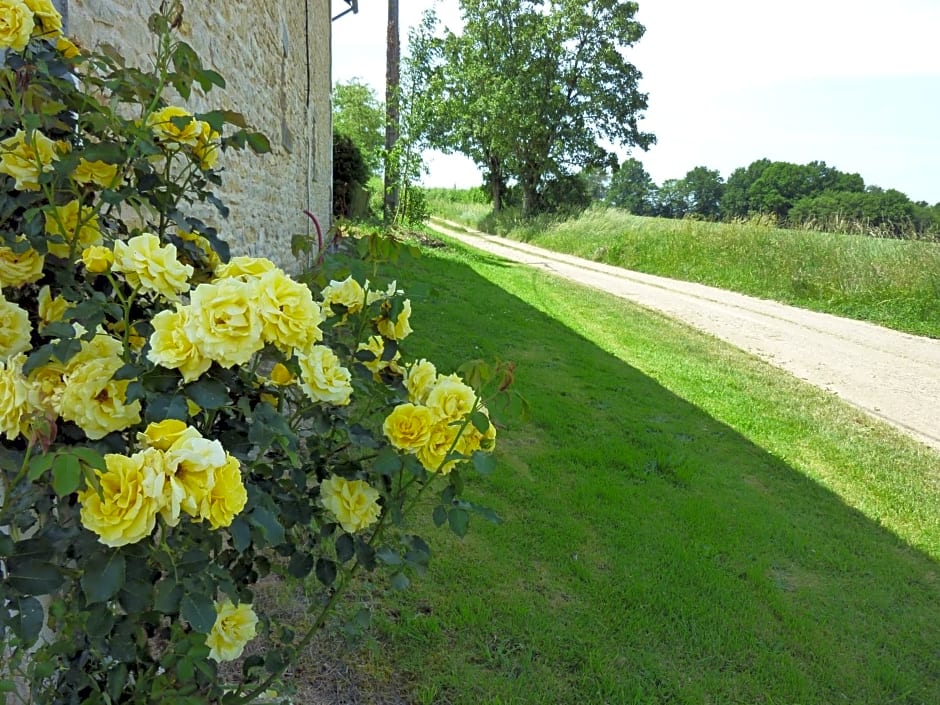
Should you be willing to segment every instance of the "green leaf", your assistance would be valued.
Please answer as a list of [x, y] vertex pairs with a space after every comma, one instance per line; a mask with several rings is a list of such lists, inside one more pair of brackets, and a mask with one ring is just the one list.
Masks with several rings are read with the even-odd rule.
[[229, 528], [233, 546], [237, 552], [242, 553], [249, 546], [251, 541], [250, 528], [247, 522], [241, 517], [236, 517], [233, 521]]
[[379, 451], [373, 463], [373, 470], [382, 475], [391, 476], [398, 472], [402, 469], [402, 461], [401, 457], [397, 451], [390, 447], [386, 447]]
[[42, 595], [52, 593], [65, 581], [57, 566], [44, 560], [27, 559], [23, 560], [11, 558], [7, 562], [8, 573], [6, 577], [6, 583], [24, 595]]
[[481, 433], [486, 433], [490, 425], [490, 421], [487, 415], [480, 411], [476, 411], [471, 416], [471, 422], [476, 429]]
[[188, 420], [188, 409], [184, 395], [179, 394], [156, 394], [149, 397], [147, 406], [146, 407], [145, 418], [148, 423], [162, 421], [168, 419]]
[[410, 584], [410, 581], [404, 573], [397, 573], [391, 577], [390, 583], [391, 587], [396, 590], [403, 590], [408, 588]]
[[44, 621], [44, 611], [41, 603], [35, 597], [24, 597], [16, 601], [17, 616], [11, 618], [11, 627], [15, 635], [27, 646], [31, 646], [38, 640]]
[[87, 145], [82, 154], [87, 161], [100, 161], [111, 164], [122, 164], [126, 158], [121, 144], [113, 142], [100, 142]]
[[400, 565], [404, 562], [401, 557], [395, 550], [388, 546], [381, 546], [376, 552], [376, 557], [387, 565], [395, 566]]
[[496, 461], [490, 453], [478, 450], [473, 452], [472, 457], [473, 466], [478, 473], [482, 475], [489, 475], [496, 469]]
[[270, 142], [266, 136], [259, 132], [253, 132], [248, 134], [247, 135], [246, 140], [248, 145], [255, 154], [262, 154], [269, 153], [271, 150]]
[[52, 344], [52, 352], [54, 356], [59, 362], [66, 363], [73, 357], [81, 351], [81, 341], [74, 338], [67, 338]]
[[284, 528], [273, 513], [264, 507], [256, 507], [248, 516], [249, 522], [259, 529], [263, 537], [270, 545], [275, 546], [279, 545], [284, 542], [285, 538]]
[[69, 452], [79, 458], [82, 462], [91, 467], [102, 471], [106, 470], [106, 464], [103, 456], [99, 453], [91, 448], [80, 446], [70, 448]]
[[304, 578], [310, 573], [313, 568], [314, 562], [312, 557], [307, 553], [298, 551], [292, 555], [288, 565], [288, 573], [296, 578]]
[[146, 369], [141, 366], [130, 364], [125, 364], [114, 373], [112, 379], [117, 381], [124, 380], [130, 380], [138, 378]]
[[35, 456], [30, 459], [29, 468], [27, 477], [30, 481], [34, 481], [50, 469], [58, 456], [53, 453], [46, 453], [46, 454]]
[[47, 344], [37, 348], [28, 356], [27, 360], [22, 369], [24, 375], [28, 375], [36, 369], [46, 364], [52, 358], [53, 350], [51, 344]]
[[212, 410], [223, 408], [231, 402], [226, 386], [217, 380], [207, 379], [202, 379], [183, 388], [188, 397], [203, 409]]
[[443, 505], [439, 505], [435, 507], [433, 512], [432, 517], [435, 526], [440, 527], [447, 521], [447, 509]]
[[56, 456], [52, 466], [52, 482], [53, 490], [61, 497], [69, 495], [77, 490], [80, 486], [82, 474], [81, 465], [78, 457], [69, 453], [61, 453]]
[[41, 335], [52, 338], [69, 339], [75, 337], [75, 329], [71, 324], [60, 321], [56, 321], [50, 323], [42, 328]]
[[458, 507], [452, 507], [448, 513], [448, 520], [451, 530], [458, 536], [462, 537], [466, 535], [469, 524], [469, 515], [467, 511]]
[[155, 609], [165, 614], [172, 614], [179, 610], [181, 601], [183, 596], [183, 587], [172, 578], [168, 576], [159, 582], [156, 586], [154, 606]]
[[355, 554], [355, 541], [351, 535], [344, 533], [337, 538], [335, 545], [337, 558], [341, 563], [345, 563], [353, 558]]
[[86, 624], [86, 628], [88, 635], [94, 638], [100, 638], [109, 634], [114, 626], [117, 617], [105, 603], [98, 603], [97, 605], [89, 607], [89, 615]]
[[125, 583], [125, 560], [123, 554], [118, 551], [112, 552], [101, 552], [92, 556], [84, 566], [84, 571], [81, 578], [81, 585], [89, 604], [106, 601], [118, 593]]
[[192, 627], [197, 632], [205, 634], [211, 630], [215, 623], [217, 614], [212, 599], [205, 595], [195, 594], [187, 594], [181, 599], [180, 614]]
[[316, 567], [315, 571], [317, 579], [326, 586], [332, 585], [336, 578], [337, 574], [337, 567], [335, 562], [331, 560], [321, 558], [316, 561]]

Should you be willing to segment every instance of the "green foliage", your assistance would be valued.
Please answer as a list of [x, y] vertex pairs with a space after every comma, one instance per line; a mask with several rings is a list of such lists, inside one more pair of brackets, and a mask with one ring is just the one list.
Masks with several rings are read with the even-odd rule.
[[[353, 79], [346, 83], [336, 83], [333, 88], [333, 131], [349, 137], [361, 153], [366, 167], [370, 176], [380, 172], [383, 163], [385, 112], [384, 106], [371, 87], [357, 79]], [[365, 183], [366, 179], [360, 179], [359, 183]]]
[[608, 205], [626, 210], [635, 215], [653, 215], [656, 185], [639, 160], [631, 157], [625, 160], [613, 173], [606, 199]]
[[366, 216], [368, 212], [363, 212], [361, 201], [368, 203], [368, 198], [362, 194], [369, 172], [360, 150], [352, 138], [344, 134], [334, 131], [333, 138], [333, 215], [346, 218]]
[[[215, 226], [188, 213], [208, 202], [223, 219], [228, 210], [212, 190], [222, 182], [216, 159], [233, 148], [267, 152], [268, 141], [231, 110], [192, 114], [164, 98], [225, 85], [174, 32], [182, 21], [182, 4], [167, 1], [149, 21], [157, 49], [144, 70], [129, 66], [113, 48], [82, 54], [52, 32], [32, 37], [22, 51], [5, 48], [0, 65], [0, 372], [0, 643], [0, 688], [36, 705], [119, 702], [136, 705], [252, 702], [280, 677], [323, 625], [357, 571], [373, 572], [398, 559], [389, 579], [400, 585], [426, 569], [430, 551], [409, 525], [411, 511], [434, 489], [446, 510], [466, 511], [461, 473], [491, 470], [476, 454], [493, 448], [495, 432], [484, 402], [505, 395], [500, 374], [480, 377], [479, 393], [455, 377], [426, 371], [423, 398], [407, 385], [405, 350], [412, 302], [395, 285], [361, 284], [330, 264], [304, 285], [262, 258], [232, 256]], [[312, 617], [300, 632], [250, 608], [261, 580], [308, 578]], [[416, 441], [385, 425], [389, 416], [419, 405], [424, 426]], [[354, 240], [370, 263], [400, 255], [400, 247], [384, 236]], [[235, 659], [256, 632], [264, 641], [265, 656], [246, 659], [241, 672], [218, 664]], [[459, 401], [446, 408], [433, 400], [439, 384]]]
[[550, 181], [562, 179], [576, 167], [605, 166], [611, 156], [598, 140], [647, 147], [655, 138], [640, 131], [636, 122], [646, 106], [646, 96], [638, 91], [639, 71], [624, 58], [625, 50], [641, 38], [644, 28], [635, 20], [636, 2], [612, 3], [605, 0], [553, 3], [548, 6], [534, 0], [487, 0], [483, 2], [461, 2], [463, 34], [438, 33], [432, 15], [411, 39], [410, 71], [424, 88], [424, 130], [432, 147], [466, 154], [483, 169], [496, 211], [501, 209], [508, 179], [515, 178], [522, 192], [522, 210], [527, 217], [538, 210], [540, 197]]

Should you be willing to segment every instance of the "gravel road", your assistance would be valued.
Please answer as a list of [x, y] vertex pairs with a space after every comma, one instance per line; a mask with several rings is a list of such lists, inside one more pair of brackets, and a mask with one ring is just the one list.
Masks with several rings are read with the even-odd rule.
[[751, 353], [805, 381], [829, 391], [871, 415], [892, 424], [927, 445], [940, 451], [940, 341], [902, 333], [871, 324], [798, 308], [698, 284], [684, 282], [626, 270], [554, 252], [500, 237], [451, 229], [446, 221], [429, 222], [431, 228], [470, 246], [519, 263], [537, 267], [575, 282], [596, 288], [673, 317]]

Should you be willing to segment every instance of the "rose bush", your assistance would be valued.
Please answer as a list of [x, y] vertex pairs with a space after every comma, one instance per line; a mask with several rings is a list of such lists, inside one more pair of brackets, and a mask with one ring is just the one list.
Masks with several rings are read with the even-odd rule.
[[[350, 277], [311, 287], [263, 258], [232, 257], [216, 229], [184, 211], [193, 202], [212, 204], [223, 219], [228, 211], [211, 189], [220, 182], [221, 153], [243, 147], [266, 152], [267, 141], [230, 110], [193, 114], [165, 98], [224, 85], [172, 31], [183, 9], [174, 1], [150, 19], [156, 46], [152, 72], [130, 69], [112, 48], [100, 54], [83, 52], [61, 35], [61, 19], [48, 0], [0, 0], [0, 391], [0, 690], [27, 703], [248, 703], [264, 693], [319, 628], [356, 571], [387, 567], [393, 585], [407, 585], [406, 573], [423, 570], [429, 556], [428, 544], [408, 528], [407, 514], [438, 479], [441, 487], [432, 518], [463, 535], [471, 512], [493, 519], [491, 512], [459, 498], [462, 466], [489, 473], [495, 434], [483, 397], [456, 375], [441, 375], [428, 360], [408, 361], [401, 344], [409, 334], [412, 305], [394, 281], [384, 287]], [[301, 634], [252, 608], [256, 585], [270, 576], [316, 582], [319, 592], [311, 627]], [[239, 658], [255, 635], [266, 640], [264, 652], [244, 658], [235, 683], [220, 675], [218, 662]], [[500, 386], [500, 375], [467, 368], [475, 384]]]

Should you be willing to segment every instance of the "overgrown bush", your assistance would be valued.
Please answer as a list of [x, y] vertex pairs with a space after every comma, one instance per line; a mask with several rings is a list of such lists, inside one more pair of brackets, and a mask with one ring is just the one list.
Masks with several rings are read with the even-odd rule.
[[[0, 692], [23, 703], [192, 703], [249, 703], [268, 691], [323, 622], [356, 571], [387, 568], [393, 586], [403, 587], [429, 560], [428, 544], [408, 528], [407, 515], [435, 486], [434, 521], [463, 535], [473, 511], [494, 520], [493, 514], [459, 498], [462, 467], [489, 472], [495, 433], [483, 398], [457, 374], [440, 374], [428, 360], [409, 361], [403, 356], [412, 304], [396, 284], [341, 279], [312, 290], [264, 258], [232, 257], [215, 228], [185, 212], [194, 202], [212, 203], [223, 217], [227, 210], [211, 189], [222, 182], [218, 162], [226, 151], [247, 146], [265, 152], [268, 143], [235, 113], [223, 109], [194, 115], [164, 98], [170, 90], [186, 99], [197, 84], [205, 93], [225, 82], [174, 34], [183, 6], [171, 1], [148, 21], [157, 45], [150, 70], [129, 67], [117, 52], [83, 53], [61, 35], [61, 18], [48, 0], [0, 0], [0, 381]], [[311, 628], [303, 634], [252, 609], [255, 585], [269, 575], [317, 581]], [[217, 664], [238, 658], [254, 636], [265, 638], [265, 653], [244, 659], [233, 681]], [[499, 387], [499, 373], [478, 365], [467, 368], [469, 382]], [[392, 247], [376, 238], [366, 243], [373, 252]]]
[[349, 218], [354, 217], [358, 218], [368, 216], [369, 200], [365, 185], [369, 178], [369, 172], [360, 149], [349, 136], [333, 131], [333, 216]]

